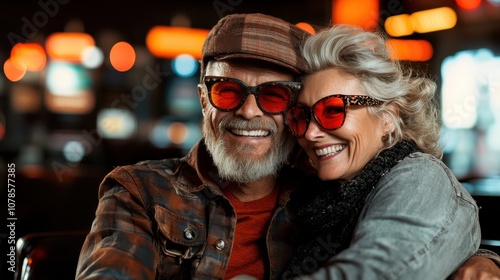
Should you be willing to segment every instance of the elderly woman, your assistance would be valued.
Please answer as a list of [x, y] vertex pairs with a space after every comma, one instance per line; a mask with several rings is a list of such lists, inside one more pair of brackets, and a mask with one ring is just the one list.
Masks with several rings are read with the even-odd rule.
[[477, 204], [441, 160], [442, 152], [439, 145], [440, 133], [437, 110], [433, 101], [436, 86], [433, 81], [404, 70], [397, 61], [391, 60], [383, 37], [354, 27], [339, 25], [318, 33], [306, 41], [303, 53], [310, 67], [310, 73], [303, 80], [303, 90], [299, 95], [296, 106], [286, 112], [286, 122], [308, 157], [310, 163], [326, 186], [314, 186], [296, 195], [293, 199], [297, 229], [301, 243], [282, 278], [290, 278], [296, 275], [311, 274], [303, 279], [444, 279], [454, 271], [477, 250], [480, 242], [480, 234]]

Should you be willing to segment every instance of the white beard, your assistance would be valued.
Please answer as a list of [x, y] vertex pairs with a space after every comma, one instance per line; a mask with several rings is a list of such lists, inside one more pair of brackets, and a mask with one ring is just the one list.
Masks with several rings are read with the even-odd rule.
[[[204, 118], [202, 130], [206, 145], [213, 158], [214, 163], [218, 169], [219, 175], [222, 179], [244, 184], [256, 181], [270, 175], [276, 175], [278, 171], [288, 157], [295, 144], [293, 136], [284, 132], [278, 136], [278, 128], [274, 122], [266, 122], [261, 119], [257, 119], [247, 120], [229, 115], [222, 119], [218, 125], [212, 128], [209, 118]], [[271, 131], [272, 142], [270, 150], [263, 156], [259, 158], [254, 158], [242, 156], [238, 157], [237, 154], [244, 155], [245, 151], [252, 148], [247, 145], [243, 145], [236, 147], [228, 147], [223, 138], [224, 133], [228, 133], [225, 128], [229, 126], [244, 129], [265, 129]], [[217, 135], [214, 130], [217, 129]]]

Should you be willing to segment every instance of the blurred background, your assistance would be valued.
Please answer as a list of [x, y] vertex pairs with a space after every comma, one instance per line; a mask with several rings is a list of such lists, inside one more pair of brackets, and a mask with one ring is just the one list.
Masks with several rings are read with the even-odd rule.
[[[210, 28], [226, 14], [258, 12], [272, 15], [307, 28], [320, 27], [334, 23], [347, 23], [385, 32], [394, 57], [415, 68], [426, 73], [438, 82], [437, 101], [440, 105], [443, 125], [442, 145], [445, 149], [444, 161], [475, 197], [482, 208], [481, 216], [484, 244], [498, 245], [500, 234], [495, 226], [496, 205], [500, 200], [500, 70], [500, 0], [282, 0], [122, 1], [115, 2], [67, 0], [6, 1], [0, 3], [0, 160], [2, 221], [8, 224], [8, 211], [13, 209], [16, 220], [16, 239], [32, 232], [50, 231], [86, 230], [90, 228], [97, 202], [97, 188], [104, 175], [116, 166], [136, 163], [141, 160], [183, 156], [201, 136], [200, 127], [201, 114], [196, 87], [199, 77], [199, 60], [203, 42]], [[3, 226], [0, 230], [1, 259], [6, 256], [9, 229]], [[12, 170], [15, 174], [15, 188], [6, 184]], [[15, 205], [6, 203], [9, 194], [15, 192]], [[2, 273], [7, 271], [2, 260]]]

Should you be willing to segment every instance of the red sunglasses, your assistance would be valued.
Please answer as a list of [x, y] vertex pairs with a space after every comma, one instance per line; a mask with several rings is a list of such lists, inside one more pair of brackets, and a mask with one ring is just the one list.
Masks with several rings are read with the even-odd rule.
[[256, 102], [260, 110], [266, 113], [273, 114], [279, 114], [283, 112], [291, 106], [295, 100], [301, 86], [301, 82], [277, 81], [273, 81], [260, 84], [256, 86], [248, 86], [243, 82], [237, 79], [222, 77], [207, 76], [204, 80], [206, 87], [207, 85], [209, 99], [212, 105], [219, 110], [227, 112], [236, 110], [243, 105], [248, 95], [252, 94], [256, 97]]
[[384, 102], [367, 96], [359, 95], [331, 95], [320, 99], [310, 107], [304, 106], [296, 106], [289, 109], [286, 113], [285, 120], [293, 135], [299, 138], [304, 136], [308, 128], [312, 115], [320, 127], [326, 130], [335, 130], [341, 128], [344, 122], [346, 115], [346, 108], [349, 106], [360, 106], [358, 105], [371, 106], [380, 105]]

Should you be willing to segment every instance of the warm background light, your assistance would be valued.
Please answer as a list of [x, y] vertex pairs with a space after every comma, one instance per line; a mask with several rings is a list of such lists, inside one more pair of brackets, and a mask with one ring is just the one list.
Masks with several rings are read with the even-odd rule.
[[408, 14], [401, 14], [399, 15], [391, 16], [387, 18], [384, 24], [384, 27], [386, 31], [390, 36], [397, 37], [405, 36], [410, 35], [414, 33], [414, 29], [412, 23]]
[[92, 91], [87, 89], [83, 89], [76, 93], [72, 96], [56, 95], [48, 91], [45, 95], [45, 104], [48, 110], [54, 113], [65, 114], [75, 114], [77, 115], [90, 113], [95, 107], [95, 97]]
[[420, 33], [424, 33], [437, 31], [449, 29], [453, 28], [457, 22], [457, 16], [454, 10], [448, 7], [442, 7], [440, 8], [432, 9], [420, 11], [415, 13], [411, 14], [411, 18], [413, 26], [416, 32]]
[[433, 54], [433, 48], [430, 42], [423, 40], [408, 40], [392, 39], [387, 40], [387, 46], [391, 52], [391, 59], [414, 61], [427, 61], [431, 59]]
[[12, 109], [19, 113], [35, 113], [40, 111], [42, 107], [41, 104], [42, 97], [40, 91], [34, 87], [30, 85], [22, 83], [17, 83], [12, 86], [10, 94], [10, 103]]
[[335, 24], [345, 24], [356, 25], [361, 27], [367, 30], [372, 30], [376, 29], [378, 25], [379, 15], [379, 0], [332, 0], [332, 22]]
[[53, 33], [47, 38], [46, 43], [46, 49], [47, 53], [50, 58], [63, 60], [71, 62], [80, 63], [82, 59], [82, 55], [86, 49], [95, 45], [93, 37], [88, 34], [84, 33]]
[[314, 29], [309, 23], [304, 22], [300, 22], [296, 24], [296, 26], [306, 31], [311, 34], [315, 34], [316, 33]]
[[473, 10], [477, 8], [481, 5], [481, 0], [455, 0], [456, 3], [459, 8], [466, 10]]
[[26, 68], [19, 69], [18, 66], [17, 66], [13, 63], [11, 58], [10, 58], [5, 61], [5, 62], [3, 66], [5, 76], [11, 81], [14, 82], [18, 81], [23, 78], [26, 73]]
[[149, 51], [155, 56], [161, 58], [172, 59], [181, 54], [188, 54], [197, 59], [201, 59], [202, 48], [209, 31], [208, 30], [183, 27], [157, 26], [151, 28], [146, 37], [146, 45]]
[[12, 48], [11, 52], [11, 56], [12, 62], [16, 65], [18, 69], [26, 69], [26, 71], [39, 71], [43, 69], [46, 63], [46, 56], [44, 48], [40, 44], [34, 43], [18, 43]]
[[184, 142], [187, 138], [188, 134], [188, 130], [185, 124], [180, 122], [174, 122], [168, 127], [167, 131], [167, 135], [170, 140], [174, 143], [176, 144], [180, 144]]
[[131, 69], [135, 62], [136, 54], [134, 49], [129, 43], [125, 42], [118, 42], [111, 48], [110, 53], [110, 61], [112, 66], [118, 71], [123, 72], [127, 71]]
[[137, 126], [137, 120], [134, 114], [130, 111], [126, 109], [114, 108], [106, 108], [101, 110], [98, 114], [97, 119], [97, 126], [98, 132], [103, 138], [116, 139], [125, 139], [129, 138], [136, 132]]

